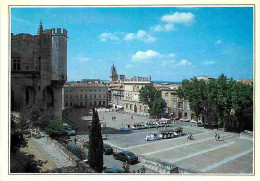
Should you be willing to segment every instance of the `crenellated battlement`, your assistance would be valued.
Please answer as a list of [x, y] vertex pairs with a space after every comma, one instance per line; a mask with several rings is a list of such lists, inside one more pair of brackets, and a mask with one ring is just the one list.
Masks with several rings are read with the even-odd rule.
[[53, 28], [52, 31], [52, 35], [56, 35], [65, 36], [67, 37], [67, 30], [66, 29], [62, 29], [63, 30], [61, 33], [61, 29], [62, 28], [56, 28], [58, 29]]

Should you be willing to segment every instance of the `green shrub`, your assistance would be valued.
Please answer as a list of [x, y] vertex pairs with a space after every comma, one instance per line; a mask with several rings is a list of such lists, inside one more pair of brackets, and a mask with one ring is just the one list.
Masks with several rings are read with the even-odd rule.
[[59, 119], [55, 121], [50, 123], [45, 130], [50, 136], [50, 137], [55, 138], [59, 138], [66, 135], [67, 134], [66, 131], [65, 126], [63, 124], [62, 120]]
[[66, 146], [66, 149], [73, 153], [75, 155], [80, 159], [82, 160], [86, 159], [86, 155], [85, 152], [80, 149], [81, 148], [75, 145], [74, 147], [70, 146]]

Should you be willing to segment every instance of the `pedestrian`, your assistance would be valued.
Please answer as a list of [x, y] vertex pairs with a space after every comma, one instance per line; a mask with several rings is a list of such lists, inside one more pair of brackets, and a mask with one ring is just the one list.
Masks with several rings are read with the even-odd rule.
[[218, 136], [216, 132], [215, 133], [215, 141], [219, 141], [217, 139]]
[[190, 139], [190, 133], [188, 133], [187, 141], [188, 140]]
[[193, 136], [190, 132], [190, 139], [193, 140]]
[[74, 139], [74, 140], [76, 146], [77, 139], [77, 135]]
[[218, 142], [220, 139], [220, 135], [218, 133]]

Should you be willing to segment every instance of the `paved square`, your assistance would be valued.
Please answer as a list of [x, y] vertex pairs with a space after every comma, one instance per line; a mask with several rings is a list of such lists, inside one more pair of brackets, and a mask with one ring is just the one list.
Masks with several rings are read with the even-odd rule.
[[[122, 125], [132, 124], [139, 122], [147, 122], [152, 120], [146, 117], [133, 116], [135, 117], [131, 120], [131, 114], [125, 114], [114, 112], [106, 112], [103, 110], [98, 112], [102, 123], [106, 125], [102, 130], [104, 134], [108, 136], [108, 138], [105, 142], [120, 150], [127, 150], [133, 152], [141, 158], [142, 162], [148, 160], [154, 160], [178, 167], [188, 171], [192, 170], [193, 172], [200, 173], [237, 174], [253, 174], [253, 145], [252, 141], [240, 138], [238, 133], [224, 132], [218, 131], [221, 137], [222, 141], [215, 141], [215, 134], [216, 130], [211, 130], [200, 127], [196, 127], [194, 123], [177, 122], [166, 129], [172, 129], [180, 126], [183, 127], [183, 136], [175, 138], [152, 141], [145, 141], [144, 138], [149, 132], [159, 132], [165, 129], [164, 128], [154, 128], [138, 130], [124, 131], [119, 130]], [[193, 140], [187, 140], [187, 133], [192, 133], [195, 139]], [[111, 120], [114, 115], [117, 120]], [[82, 135], [83, 137], [87, 137], [87, 135]]]

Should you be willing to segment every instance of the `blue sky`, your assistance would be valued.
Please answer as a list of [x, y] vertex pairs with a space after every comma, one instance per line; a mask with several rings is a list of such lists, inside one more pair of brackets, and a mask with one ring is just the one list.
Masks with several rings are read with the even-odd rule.
[[161, 8], [157, 7], [149, 8], [145, 7], [117, 8], [99, 8], [95, 7], [67, 8], [11, 8], [11, 32], [15, 34], [22, 33], [36, 34], [37, 32], [40, 20], [42, 20], [44, 29], [48, 29], [60, 27], [68, 30], [68, 81], [79, 80], [86, 78], [96, 78], [108, 80], [111, 65], [114, 63], [119, 74], [125, 74], [127, 78], [135, 76], [152, 76], [152, 80], [177, 81], [205, 74], [216, 78], [222, 73], [228, 76], [236, 79], [240, 78], [253, 79], [253, 8], [249, 7], [219, 7], [181, 8], [167, 7]]

